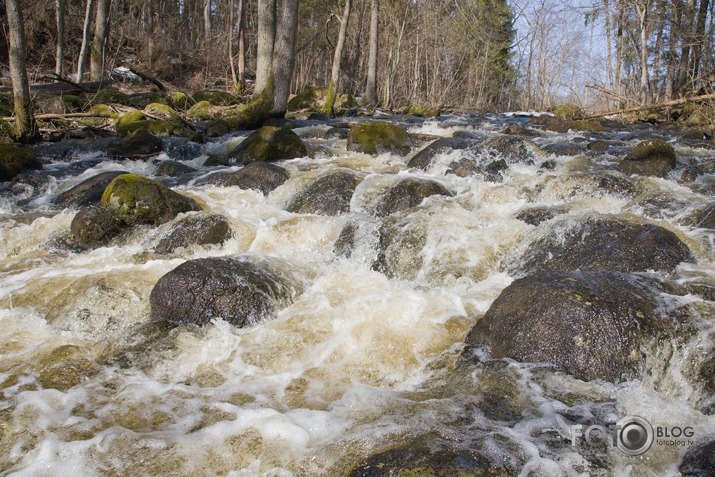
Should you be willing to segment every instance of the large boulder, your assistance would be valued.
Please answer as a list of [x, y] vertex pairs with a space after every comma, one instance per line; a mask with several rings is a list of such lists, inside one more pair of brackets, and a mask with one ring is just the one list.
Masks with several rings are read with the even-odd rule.
[[399, 181], [399, 182], [392, 186], [380, 196], [374, 206], [373, 213], [379, 217], [384, 217], [399, 211], [418, 206], [426, 198], [433, 195], [442, 195], [451, 197], [453, 193], [436, 181], [411, 177], [409, 177]]
[[253, 325], [263, 320], [272, 318], [278, 310], [290, 304], [301, 291], [301, 284], [287, 269], [286, 265], [244, 256], [230, 256], [196, 259], [185, 262], [159, 279], [150, 294], [151, 315], [153, 320], [173, 324], [188, 324], [205, 325], [215, 318], [219, 318], [240, 327]]
[[0, 182], [12, 180], [17, 175], [24, 171], [42, 169], [42, 163], [35, 154], [22, 148], [9, 144], [0, 144]]
[[238, 186], [238, 188], [260, 190], [265, 196], [284, 183], [289, 177], [288, 172], [283, 168], [275, 164], [264, 162], [253, 162], [234, 172], [217, 172], [196, 181], [195, 185], [213, 185], [224, 187]]
[[275, 161], [302, 157], [307, 155], [307, 150], [300, 137], [290, 129], [272, 126], [265, 126], [250, 134], [235, 148], [228, 154], [227, 165], [246, 164], [257, 161]]
[[129, 224], [149, 224], [156, 225], [170, 221], [180, 213], [202, 210], [197, 202], [190, 198], [177, 193], [155, 181], [136, 174], [124, 174], [115, 178], [106, 188], [101, 199], [101, 205], [112, 211], [119, 219]]
[[410, 152], [412, 145], [411, 138], [405, 129], [399, 126], [387, 122], [373, 121], [356, 124], [351, 128], [348, 137], [347, 150], [353, 151], [376, 155], [374, 154], [390, 153], [404, 156]]
[[173, 226], [159, 242], [155, 248], [156, 252], [161, 254], [172, 253], [177, 249], [183, 247], [187, 247], [191, 245], [201, 245], [220, 244], [231, 238], [233, 235], [230, 225], [227, 219], [221, 215], [215, 214], [198, 213], [186, 216], [176, 222]]
[[191, 173], [196, 172], [196, 169], [183, 163], [177, 161], [171, 160], [165, 160], [160, 162], [153, 174], [158, 177], [177, 177], [182, 175]]
[[616, 216], [606, 215], [596, 215], [581, 221], [576, 221], [571, 217], [550, 221], [548, 229], [529, 244], [524, 251], [511, 258], [507, 266], [509, 273], [517, 276], [546, 271], [606, 271], [637, 272], [650, 270], [672, 272], [680, 262], [693, 262], [694, 258], [689, 248], [672, 232], [657, 225], [632, 222]]
[[326, 174], [314, 181], [292, 199], [287, 208], [288, 212], [301, 213], [308, 213], [333, 216], [342, 214], [350, 211], [350, 204], [354, 191], [361, 180], [351, 171], [334, 171]]
[[437, 155], [448, 153], [454, 150], [465, 149], [473, 142], [466, 139], [460, 138], [439, 138], [428, 145], [414, 155], [408, 164], [408, 168], [416, 168], [424, 170], [429, 168]]
[[117, 218], [114, 213], [104, 207], [96, 205], [88, 205], [80, 209], [71, 222], [70, 229], [76, 243], [83, 246], [89, 246], [106, 244], [110, 240], [121, 233], [126, 226], [126, 224]]
[[618, 170], [628, 175], [633, 174], [650, 176], [665, 177], [676, 165], [676, 155], [672, 146], [664, 141], [659, 139], [655, 139], [642, 142], [635, 146], [618, 165]]
[[59, 194], [54, 200], [55, 204], [61, 207], [80, 207], [92, 204], [98, 204], [106, 187], [116, 178], [121, 175], [128, 174], [126, 171], [108, 171], [96, 175], [89, 178]]
[[510, 358], [521, 362], [550, 363], [554, 368], [586, 381], [596, 379], [617, 382], [637, 377], [644, 363], [642, 347], [650, 340], [656, 340], [665, 329], [665, 317], [659, 316], [652, 284], [628, 274], [594, 272], [558, 272], [535, 274], [515, 281], [503, 291], [469, 333], [465, 342], [472, 347], [488, 347], [493, 358]]
[[715, 440], [708, 443], [694, 447], [689, 448], [678, 468], [679, 472], [682, 477], [712, 477], [715, 473]]
[[163, 145], [162, 140], [142, 128], [128, 134], [127, 138], [121, 138], [109, 145], [106, 152], [108, 156], [123, 158], [145, 158], [156, 154], [162, 151]]
[[538, 159], [542, 159], [547, 157], [547, 153], [531, 140], [521, 136], [504, 134], [502, 135], [496, 135], [488, 139], [481, 144], [482, 149], [489, 155], [498, 159], [504, 159], [508, 164], [523, 163], [532, 163]]

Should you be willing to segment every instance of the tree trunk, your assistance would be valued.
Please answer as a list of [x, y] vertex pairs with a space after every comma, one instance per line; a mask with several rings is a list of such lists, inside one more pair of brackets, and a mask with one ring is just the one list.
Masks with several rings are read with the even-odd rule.
[[340, 26], [339, 34], [334, 53], [331, 73], [331, 77], [326, 98], [326, 102], [324, 108], [324, 112], [333, 113], [334, 104], [338, 89], [342, 57], [344, 47], [348, 24], [352, 6], [352, 0], [346, 0]]
[[94, 37], [92, 43], [92, 47], [90, 63], [90, 78], [93, 80], [100, 80], [104, 77], [105, 59], [106, 47], [109, 31], [109, 24], [111, 0], [98, 0], [96, 13]]
[[295, 60], [295, 45], [297, 29], [298, 11], [298, 0], [281, 0], [276, 12], [275, 44], [273, 50], [272, 73], [274, 78], [273, 91], [273, 104], [270, 113], [275, 116], [283, 116], [286, 112], [292, 79]]
[[258, 44], [257, 53], [256, 76], [254, 88], [254, 98], [261, 94], [268, 83], [269, 78], [271, 74], [275, 40], [276, 34], [276, 0], [258, 0], [258, 5], [257, 20], [258, 24], [257, 33], [257, 42]]
[[692, 52], [692, 69], [694, 77], [698, 77], [700, 74], [700, 68], [702, 60], [702, 55], [705, 45], [705, 31], [707, 15], [709, 7], [709, 0], [700, 0], [700, 2], [694, 35], [696, 42], [693, 47]]
[[203, 15], [204, 35], [204, 39], [207, 46], [210, 40], [212, 27], [211, 8], [211, 0], [203, 0]]
[[[612, 35], [611, 10], [609, 0], [603, 0], [605, 12], [605, 23], [607, 48], [607, 65], [608, 85], [609, 89], [614, 90], [614, 70], [612, 56]], [[608, 99], [608, 109], [610, 109], [611, 98]]]
[[692, 33], [695, 10], [694, 0], [686, 0], [685, 10], [683, 17], [681, 33], [681, 53], [678, 70], [677, 84], [675, 90], [677, 91], [681, 89], [685, 86], [689, 79], [693, 80], [692, 73], [689, 68], [690, 62], [691, 46], [695, 40], [692, 37]]
[[27, 56], [21, 0], [6, 0], [6, 10], [9, 38], [9, 58], [10, 74], [13, 88], [14, 108], [15, 120], [13, 126], [12, 135], [19, 141], [27, 141], [33, 138], [36, 132], [32, 109], [28, 78], [25, 60]]
[[378, 34], [379, 12], [378, 0], [372, 0], [371, 9], [370, 25], [369, 46], [368, 68], [366, 89], [365, 96], [365, 103], [369, 106], [377, 106], [377, 67], [378, 45]]
[[78, 61], [76, 81], [78, 82], [82, 82], [87, 64], [89, 54], [90, 42], [90, 36], [92, 17], [92, 13], [94, 5], [94, 0], [87, 0], [83, 31], [83, 38]]
[[[616, 93], [620, 96], [623, 92], [621, 81], [623, 63], [623, 56], [624, 44], [623, 29], [625, 18], [625, 8], [622, 2], [618, 2], [618, 10], [616, 34], [616, 56], [614, 77], [615, 89]], [[623, 107], [625, 103], [621, 103], [621, 107]]]
[[57, 34], [56, 45], [56, 57], [55, 74], [60, 77], [62, 77], [64, 73], [64, 61], [65, 39], [65, 0], [56, 0], [56, 30]]
[[238, 21], [239, 21], [238, 38], [238, 82], [242, 92], [245, 88], [246, 66], [246, 48], [245, 41], [246, 19], [246, 0], [239, 0]]
[[647, 56], [648, 56], [647, 42], [648, 38], [648, 17], [651, 0], [640, 0], [635, 4], [639, 19], [640, 39], [640, 99], [641, 105], [645, 105], [648, 101], [648, 94], [649, 80]]

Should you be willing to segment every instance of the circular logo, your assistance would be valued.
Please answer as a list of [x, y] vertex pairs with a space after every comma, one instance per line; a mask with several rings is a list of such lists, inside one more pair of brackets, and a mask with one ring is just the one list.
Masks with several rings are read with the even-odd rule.
[[637, 456], [643, 454], [651, 447], [654, 437], [652, 426], [646, 419], [636, 416], [628, 416], [618, 421], [617, 426], [618, 431], [617, 440], [617, 447], [624, 453], [631, 456]]

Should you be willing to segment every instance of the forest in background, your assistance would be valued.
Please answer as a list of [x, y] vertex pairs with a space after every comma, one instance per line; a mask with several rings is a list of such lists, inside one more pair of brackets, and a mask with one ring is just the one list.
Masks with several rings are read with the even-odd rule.
[[[397, 109], [417, 104], [433, 108], [465, 110], [549, 109], [567, 101], [591, 110], [609, 110], [655, 103], [709, 92], [715, 71], [713, 2], [709, 0], [512, 0], [303, 0], [299, 1], [291, 93], [330, 85], [333, 76], [336, 49], [342, 47], [337, 90], [359, 96], [365, 92], [368, 79], [371, 19], [377, 10], [377, 101], [382, 108]], [[242, 93], [255, 77], [258, 42], [258, 0], [57, 0], [45, 2], [22, 0], [27, 49], [27, 66], [32, 83], [48, 79], [52, 73], [81, 82], [108, 76], [113, 67], [127, 65], [147, 73], [163, 82], [190, 91], [212, 86]], [[83, 39], [89, 60], [81, 79], [76, 77]], [[3, 24], [0, 32], [2, 44], [8, 44], [4, 2], [0, 2]], [[0, 67], [6, 77], [8, 54], [0, 49]]]

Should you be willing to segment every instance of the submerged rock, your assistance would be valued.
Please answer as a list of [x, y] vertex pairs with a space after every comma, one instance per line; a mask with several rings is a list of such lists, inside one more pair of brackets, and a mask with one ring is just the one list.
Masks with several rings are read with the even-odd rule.
[[289, 212], [300, 213], [308, 213], [333, 216], [349, 212], [351, 199], [356, 188], [360, 181], [357, 175], [348, 171], [335, 171], [324, 175], [313, 182], [294, 197], [286, 208]]
[[238, 186], [243, 189], [251, 189], [261, 191], [265, 196], [284, 183], [289, 177], [288, 172], [283, 168], [274, 164], [265, 162], [253, 162], [234, 172], [218, 172], [197, 180], [195, 185], [212, 185], [224, 187]]
[[348, 137], [347, 149], [350, 151], [360, 152], [373, 155], [385, 153], [390, 153], [404, 156], [410, 152], [412, 146], [412, 142], [407, 131], [403, 128], [392, 123], [376, 121], [359, 123], [351, 128]]
[[151, 224], [156, 225], [170, 221], [180, 213], [201, 210], [200, 206], [192, 199], [177, 193], [155, 181], [136, 174], [124, 174], [115, 178], [106, 188], [101, 199], [101, 205], [112, 211], [119, 219], [129, 224]]
[[228, 155], [226, 165], [236, 165], [247, 164], [257, 161], [274, 161], [290, 159], [306, 156], [308, 151], [299, 136], [290, 129], [282, 127], [265, 126], [250, 134], [234, 149]]
[[532, 141], [519, 135], [497, 135], [488, 139], [481, 144], [481, 147], [491, 155], [504, 159], [508, 164], [523, 163], [532, 163], [539, 158], [544, 158], [548, 155], [537, 145]]
[[626, 174], [634, 174], [651, 176], [664, 177], [676, 166], [676, 156], [673, 147], [662, 140], [656, 139], [642, 142], [635, 146], [618, 165], [618, 170]]
[[76, 242], [83, 246], [88, 246], [105, 244], [118, 235], [126, 228], [126, 224], [117, 218], [114, 213], [104, 207], [97, 205], [90, 205], [81, 208], [72, 220], [70, 227], [71, 232]]
[[517, 474], [513, 470], [505, 467], [504, 463], [497, 461], [478, 449], [472, 449], [451, 439], [447, 439], [436, 433], [428, 433], [397, 445], [391, 449], [377, 453], [369, 457], [362, 463], [347, 473], [348, 477], [362, 477], [423, 476], [506, 477]]
[[553, 225], [549, 232], [533, 241], [520, 256], [513, 258], [507, 267], [509, 273], [518, 276], [547, 271], [608, 271], [635, 272], [652, 270], [671, 272], [682, 262], [691, 262], [695, 260], [689, 248], [672, 232], [657, 225], [637, 223], [614, 216], [605, 215], [592, 217], [580, 222], [574, 222], [574, 218], [567, 218]]
[[253, 325], [263, 320], [273, 318], [277, 311], [290, 304], [301, 291], [299, 281], [278, 264], [245, 256], [230, 256], [196, 259], [185, 262], [162, 277], [153, 288], [150, 296], [151, 316], [154, 321], [165, 322], [176, 325], [185, 324], [205, 325], [214, 319], [218, 318], [240, 327]]
[[54, 199], [54, 203], [61, 207], [80, 207], [92, 204], [98, 204], [106, 187], [116, 178], [121, 175], [128, 174], [128, 171], [108, 171], [96, 175], [89, 178], [67, 190], [61, 193]]
[[654, 339], [665, 329], [664, 318], [657, 315], [657, 305], [654, 294], [644, 280], [626, 274], [607, 272], [603, 273], [579, 272], [551, 272], [535, 274], [515, 281], [505, 289], [468, 334], [465, 342], [472, 347], [488, 347], [493, 358], [511, 358], [522, 362], [549, 363], [559, 370], [586, 381], [597, 379], [616, 382], [637, 377], [644, 363], [641, 347], [648, 340]]
[[374, 215], [380, 217], [384, 217], [399, 211], [415, 207], [421, 204], [424, 199], [430, 196], [435, 195], [453, 196], [453, 193], [436, 181], [410, 177], [401, 180], [392, 186], [378, 198], [373, 210]]
[[0, 143], [0, 182], [8, 181], [12, 180], [15, 176], [25, 171], [42, 169], [42, 163], [38, 157], [33, 153], [22, 148], [9, 144], [4, 144]]
[[183, 247], [187, 247], [191, 245], [199, 245], [220, 244], [231, 238], [233, 235], [230, 225], [227, 219], [221, 215], [215, 214], [198, 213], [198, 214], [189, 215], [177, 221], [167, 233], [159, 242], [155, 248], [156, 253], [164, 254], [173, 252], [177, 249]]

